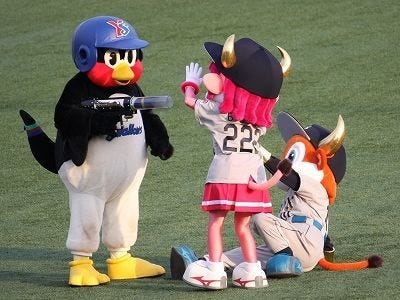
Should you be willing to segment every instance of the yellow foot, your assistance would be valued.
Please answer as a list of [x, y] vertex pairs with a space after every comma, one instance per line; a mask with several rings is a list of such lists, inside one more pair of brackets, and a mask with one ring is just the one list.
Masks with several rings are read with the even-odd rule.
[[70, 268], [69, 285], [72, 286], [96, 286], [102, 284], [109, 283], [110, 279], [106, 274], [102, 274], [97, 271], [93, 266], [93, 261], [89, 259], [82, 260], [74, 260], [69, 263]]
[[133, 279], [147, 277], [152, 277], [159, 276], [165, 274], [165, 269], [161, 266], [151, 263], [142, 259], [132, 257], [129, 253], [119, 258], [111, 258], [107, 259], [108, 269], [108, 275], [112, 280], [121, 279]]

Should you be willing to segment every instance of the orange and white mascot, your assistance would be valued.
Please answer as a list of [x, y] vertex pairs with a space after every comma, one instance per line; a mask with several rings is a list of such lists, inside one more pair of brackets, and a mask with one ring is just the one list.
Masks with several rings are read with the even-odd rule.
[[[345, 127], [343, 119], [339, 116], [336, 128], [331, 132], [316, 124], [303, 128], [295, 118], [286, 112], [280, 112], [277, 117], [277, 123], [279, 131], [286, 144], [282, 161], [273, 156], [260, 145], [255, 145], [264, 158], [266, 168], [274, 176], [268, 181], [261, 184], [249, 181], [249, 188], [254, 189], [267, 189], [279, 182], [280, 187], [287, 192], [278, 216], [270, 214], [260, 214], [253, 217], [255, 231], [261, 236], [265, 243], [260, 249], [260, 255], [265, 255], [266, 261], [265, 269], [268, 277], [286, 277], [300, 274], [304, 271], [310, 271], [317, 265], [327, 270], [342, 271], [381, 267], [383, 262], [381, 257], [374, 255], [357, 262], [345, 262], [337, 263], [330, 261], [324, 257], [324, 244], [328, 231], [328, 207], [334, 203], [336, 198], [337, 186], [344, 176], [346, 169], [346, 154], [343, 145], [345, 134]], [[229, 250], [226, 255], [229, 259]]]

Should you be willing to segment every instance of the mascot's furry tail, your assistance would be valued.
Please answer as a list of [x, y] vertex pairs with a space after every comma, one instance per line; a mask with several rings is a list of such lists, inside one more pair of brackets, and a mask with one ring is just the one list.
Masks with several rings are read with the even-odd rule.
[[24, 123], [24, 128], [27, 133], [28, 139], [32, 154], [39, 163], [42, 166], [51, 172], [57, 174], [58, 172], [56, 167], [55, 156], [55, 144], [43, 131], [39, 125], [37, 125], [35, 120], [30, 114], [23, 110], [18, 111]]
[[325, 259], [326, 258], [321, 259], [318, 263], [319, 266], [326, 270], [333, 271], [338, 271], [359, 270], [369, 268], [377, 268], [382, 266], [383, 264], [383, 260], [380, 256], [374, 255], [373, 255], [363, 260], [355, 262], [343, 262], [339, 263], [331, 262]]

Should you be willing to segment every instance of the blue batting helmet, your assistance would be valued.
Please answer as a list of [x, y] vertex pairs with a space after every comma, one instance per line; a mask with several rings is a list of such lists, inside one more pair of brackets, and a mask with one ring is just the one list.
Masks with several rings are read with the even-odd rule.
[[89, 71], [95, 64], [97, 60], [97, 48], [121, 49], [124, 50], [140, 49], [145, 47], [149, 44], [147, 41], [139, 39], [137, 34], [132, 25], [120, 18], [111, 16], [98, 16], [87, 20], [78, 25], [74, 33], [72, 41], [72, 57], [77, 68], [82, 72]]

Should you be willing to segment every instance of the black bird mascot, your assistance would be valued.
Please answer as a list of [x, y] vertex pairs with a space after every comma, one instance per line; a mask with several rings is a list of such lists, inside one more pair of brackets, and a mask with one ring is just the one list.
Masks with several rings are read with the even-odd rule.
[[[73, 255], [73, 259], [69, 264], [69, 286], [94, 286], [118, 279], [131, 279], [158, 276], [166, 273], [163, 267], [132, 256], [128, 251], [136, 243], [139, 212], [138, 193], [147, 165], [147, 145], [151, 150], [151, 154], [165, 160], [173, 155], [173, 147], [170, 143], [167, 131], [162, 121], [151, 109], [115, 109], [107, 107], [99, 110], [99, 105], [90, 107], [81, 104], [89, 102], [94, 103], [100, 99], [106, 99], [103, 104], [114, 99], [146, 98], [137, 83], [143, 71], [142, 61], [143, 55], [142, 49], [147, 46], [148, 42], [139, 38], [133, 26], [121, 18], [110, 16], [98, 16], [82, 22], [75, 30], [72, 42], [72, 57], [79, 72], [68, 81], [55, 108], [54, 122], [58, 134], [54, 143], [26, 111], [20, 111], [33, 155], [42, 166], [53, 173], [58, 173], [69, 193], [70, 223], [66, 245]], [[92, 255], [99, 248], [100, 238], [111, 254], [107, 261], [108, 275], [99, 272], [93, 267]]]

